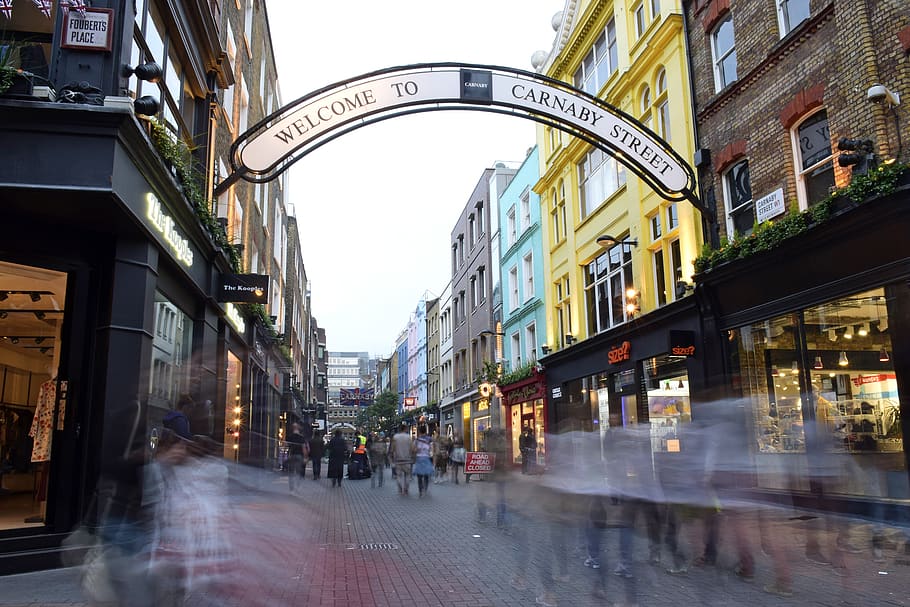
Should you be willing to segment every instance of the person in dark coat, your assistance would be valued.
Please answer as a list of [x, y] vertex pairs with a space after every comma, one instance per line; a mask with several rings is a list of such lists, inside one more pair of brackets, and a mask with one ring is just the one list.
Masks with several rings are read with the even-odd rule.
[[309, 456], [312, 464], [313, 476], [313, 480], [319, 480], [321, 473], [321, 465], [325, 450], [325, 444], [321, 432], [315, 431], [309, 441]]
[[340, 429], [336, 429], [332, 438], [327, 447], [329, 457], [328, 470], [328, 478], [332, 479], [332, 486], [341, 486], [344, 474], [344, 463], [347, 457], [348, 452], [347, 445]]

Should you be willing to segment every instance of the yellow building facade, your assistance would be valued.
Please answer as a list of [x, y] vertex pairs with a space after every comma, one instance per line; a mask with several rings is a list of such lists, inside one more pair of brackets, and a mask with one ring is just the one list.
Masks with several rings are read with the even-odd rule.
[[[693, 264], [704, 240], [700, 213], [687, 201], [668, 202], [653, 192], [647, 184], [615, 160], [586, 142], [548, 126], [540, 126], [537, 133], [542, 176], [533, 189], [540, 195], [544, 248], [544, 272], [550, 282], [546, 293], [548, 346], [556, 351], [656, 309], [688, 294], [683, 284], [692, 282]], [[555, 46], [537, 72], [580, 88], [630, 115], [661, 137], [690, 164], [694, 153], [693, 119], [682, 7], [679, 1], [612, 2], [567, 0], [562, 13], [554, 17], [554, 29], [558, 25]], [[621, 242], [609, 248], [599, 245], [597, 239], [608, 234]]]

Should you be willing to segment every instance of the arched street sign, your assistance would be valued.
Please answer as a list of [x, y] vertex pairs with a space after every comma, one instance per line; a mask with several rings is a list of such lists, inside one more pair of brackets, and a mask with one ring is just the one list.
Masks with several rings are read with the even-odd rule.
[[638, 121], [612, 105], [559, 81], [528, 72], [494, 66], [447, 63], [430, 63], [384, 69], [331, 85], [307, 95], [283, 107], [239, 136], [232, 146], [230, 161], [234, 172], [215, 189], [218, 194], [240, 178], [257, 183], [269, 181], [308, 153], [348, 132], [379, 121], [413, 113], [443, 110], [477, 110], [512, 115], [536, 121], [570, 133], [604, 150], [646, 182], [661, 196], [670, 200], [689, 200], [706, 214], [695, 192], [694, 173], [689, 165], [663, 140]]

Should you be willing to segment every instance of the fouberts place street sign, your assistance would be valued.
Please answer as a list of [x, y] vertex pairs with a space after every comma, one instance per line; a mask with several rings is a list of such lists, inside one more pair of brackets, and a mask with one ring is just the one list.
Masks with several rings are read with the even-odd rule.
[[644, 180], [660, 195], [671, 200], [689, 199], [701, 209], [694, 191], [694, 171], [663, 140], [635, 119], [603, 101], [561, 82], [528, 72], [497, 67], [456, 64], [422, 64], [378, 71], [324, 88], [293, 102], [267, 118], [239, 137], [233, 146], [231, 161], [235, 174], [218, 187], [226, 187], [240, 177], [253, 182], [268, 181], [306, 154], [347, 132], [378, 121], [406, 114], [433, 110], [476, 109], [531, 119], [571, 133], [606, 151]]

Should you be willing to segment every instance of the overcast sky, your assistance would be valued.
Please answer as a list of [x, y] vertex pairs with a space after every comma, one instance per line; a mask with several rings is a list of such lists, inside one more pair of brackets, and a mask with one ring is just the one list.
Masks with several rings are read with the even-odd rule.
[[[498, 161], [521, 161], [535, 141], [535, 122], [477, 111], [444, 111], [394, 118], [346, 134], [298, 161], [290, 171], [290, 196], [299, 224], [303, 258], [312, 291], [312, 308], [320, 326], [326, 328], [328, 349], [387, 355], [425, 290], [439, 296], [450, 278], [449, 245], [451, 230], [483, 170]], [[350, 0], [344, 3], [307, 0], [267, 0], [267, 6], [284, 104], [325, 86], [381, 68], [418, 63], [444, 61], [498, 65], [532, 71], [530, 56], [537, 50], [550, 51], [555, 35], [550, 20], [563, 6], [563, 0]]]

